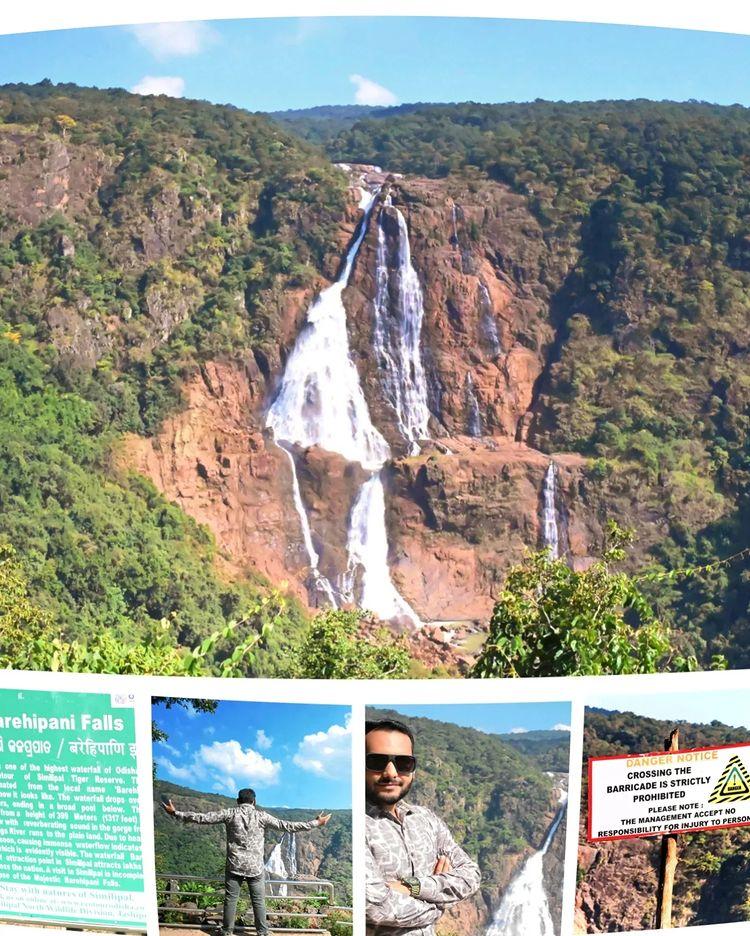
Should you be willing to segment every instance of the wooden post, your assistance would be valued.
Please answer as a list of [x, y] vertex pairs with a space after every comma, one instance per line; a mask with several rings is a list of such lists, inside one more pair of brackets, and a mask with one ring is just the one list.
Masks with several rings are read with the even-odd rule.
[[[677, 835], [668, 834], [662, 836], [660, 871], [657, 895], [657, 905], [656, 928], [672, 928], [672, 898], [675, 873], [678, 860], [677, 853]], [[665, 751], [679, 751], [679, 729], [674, 729], [664, 743]]]

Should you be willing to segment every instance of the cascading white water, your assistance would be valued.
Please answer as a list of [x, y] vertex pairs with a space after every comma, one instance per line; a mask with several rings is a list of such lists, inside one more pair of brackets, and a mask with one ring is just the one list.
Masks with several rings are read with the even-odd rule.
[[559, 534], [556, 505], [556, 466], [552, 460], [546, 472], [543, 493], [543, 541], [552, 559], [557, 559], [559, 555]]
[[482, 309], [482, 316], [480, 326], [483, 338], [489, 346], [494, 357], [501, 353], [501, 347], [496, 322], [493, 313], [492, 303], [489, 291], [484, 283], [479, 281], [480, 300]]
[[560, 795], [561, 805], [548, 831], [541, 849], [529, 858], [507, 889], [490, 925], [486, 931], [486, 936], [555, 936], [555, 929], [550, 910], [544, 882], [544, 858], [558, 829], [566, 810], [567, 794], [561, 790]]
[[452, 239], [451, 239], [453, 244], [458, 245], [459, 241], [458, 239], [457, 218], [457, 207], [454, 201], [452, 204], [452, 226], [453, 230]]
[[[336, 282], [321, 293], [310, 308], [304, 325], [289, 356], [278, 392], [268, 412], [266, 423], [278, 443], [295, 444], [305, 448], [315, 445], [343, 456], [347, 461], [358, 462], [373, 473], [363, 486], [352, 510], [349, 533], [349, 561], [344, 584], [348, 598], [385, 619], [405, 615], [418, 627], [419, 618], [398, 593], [390, 578], [384, 497], [380, 470], [390, 456], [390, 447], [372, 422], [357, 370], [351, 357], [347, 329], [347, 318], [342, 296], [367, 230], [368, 222], [378, 194], [361, 189], [360, 208], [364, 213], [357, 235], [347, 254], [343, 268]], [[327, 593], [332, 606], [337, 606], [330, 584], [318, 571], [318, 559], [296, 476], [296, 467], [292, 461], [295, 506], [300, 517], [305, 544], [317, 584]], [[347, 585], [355, 581], [359, 567], [364, 594], [356, 597]]]
[[360, 606], [374, 612], [384, 620], [405, 616], [416, 627], [420, 626], [419, 618], [393, 585], [388, 564], [388, 542], [385, 518], [385, 504], [384, 491], [380, 472], [375, 472], [363, 485], [351, 511], [347, 548], [349, 558], [344, 590], [353, 600], [356, 581], [359, 572]]
[[323, 592], [332, 608], [337, 608], [337, 603], [333, 589], [330, 582], [319, 570], [319, 556], [314, 547], [310, 525], [302, 498], [296, 467], [296, 463], [292, 454], [283, 443], [278, 443], [280, 448], [284, 451], [288, 458], [291, 466], [293, 499], [296, 511], [299, 517], [303, 536], [303, 540], [307, 554], [312, 576], [316, 590]]
[[292, 880], [296, 879], [298, 873], [297, 858], [297, 852], [296, 833], [290, 833], [285, 836], [286, 846], [288, 874], [288, 878]]
[[381, 212], [377, 227], [377, 233], [375, 317], [373, 339], [377, 358], [382, 371], [382, 385], [387, 399], [395, 411], [399, 432], [410, 445], [410, 454], [419, 454], [419, 441], [429, 437], [428, 425], [430, 414], [427, 401], [427, 385], [421, 357], [421, 333], [424, 314], [423, 295], [418, 276], [412, 264], [408, 229], [403, 214], [394, 208], [398, 225], [397, 300], [393, 309], [390, 294], [386, 235], [384, 227], [385, 214]]
[[346, 315], [342, 294], [349, 280], [356, 256], [366, 233], [368, 221], [377, 193], [364, 193], [360, 206], [365, 212], [358, 235], [348, 252], [344, 266], [337, 281], [321, 293], [308, 311], [307, 319], [288, 358], [278, 392], [268, 412], [266, 425], [272, 429], [275, 440], [307, 447], [318, 445], [328, 451], [340, 454], [349, 461], [362, 463], [363, 467], [378, 470], [390, 455], [388, 444], [372, 423], [356, 367], [350, 355]]
[[469, 435], [473, 437], [481, 437], [482, 433], [482, 422], [480, 410], [474, 387], [473, 378], [471, 372], [467, 372], [465, 381], [467, 416], [467, 430]]
[[[265, 864], [265, 869], [269, 877], [275, 880], [288, 880], [289, 876], [282, 855], [282, 841], [275, 845], [268, 858]], [[287, 897], [287, 888], [286, 884], [278, 884], [276, 885], [271, 885], [272, 892], [277, 896]]]

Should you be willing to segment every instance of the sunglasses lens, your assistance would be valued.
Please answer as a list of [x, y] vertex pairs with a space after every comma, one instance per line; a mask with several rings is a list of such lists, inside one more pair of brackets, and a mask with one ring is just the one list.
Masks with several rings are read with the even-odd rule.
[[415, 770], [416, 764], [416, 760], [413, 756], [407, 755], [396, 755], [393, 759], [396, 769], [398, 773], [411, 773]]
[[386, 768], [390, 760], [389, 754], [368, 753], [366, 756], [366, 765], [367, 769], [378, 771], [382, 771]]
[[414, 772], [416, 765], [416, 757], [409, 755], [393, 755], [374, 753], [367, 753], [365, 761], [367, 769], [375, 771], [381, 771], [385, 770], [388, 764], [392, 762], [397, 772], [405, 774]]

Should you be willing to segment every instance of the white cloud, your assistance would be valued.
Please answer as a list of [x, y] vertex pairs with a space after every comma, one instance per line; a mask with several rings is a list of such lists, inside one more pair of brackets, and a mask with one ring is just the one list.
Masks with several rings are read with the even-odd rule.
[[184, 767], [179, 767], [166, 757], [155, 757], [156, 764], [163, 769], [166, 774], [173, 779], [185, 782], [195, 778], [194, 772], [190, 766]]
[[564, 731], [571, 732], [571, 726], [567, 724], [559, 723], [554, 725], [552, 730], [560, 731]]
[[164, 740], [159, 740], [157, 743], [165, 750], [169, 753], [174, 757], [179, 758], [181, 754], [180, 750]]
[[512, 734], [520, 734], [527, 733], [528, 731], [529, 730], [523, 727], [516, 727], [511, 729], [509, 733]]
[[256, 734], [256, 744], [259, 749], [263, 750], [267, 750], [273, 745], [273, 738], [267, 735], [263, 729], [259, 729]]
[[135, 25], [127, 28], [144, 48], [157, 59], [180, 56], [190, 56], [198, 54], [218, 41], [218, 33], [205, 22], [174, 22], [163, 23]]
[[197, 766], [204, 769], [214, 781], [219, 783], [232, 794], [236, 794], [238, 789], [245, 786], [270, 786], [278, 783], [282, 765], [249, 748], [243, 748], [237, 740], [223, 742], [215, 741], [210, 746], [202, 745], [195, 756]]
[[250, 748], [243, 748], [237, 740], [229, 740], [201, 746], [193, 755], [191, 760], [183, 767], [166, 757], [158, 756], [154, 760], [169, 778], [190, 784], [198, 781], [211, 784], [213, 789], [234, 796], [240, 788], [248, 786], [258, 787], [271, 786], [279, 782], [281, 764], [270, 759]]
[[176, 76], [152, 76], [146, 75], [130, 89], [132, 93], [144, 95], [165, 95], [170, 97], [178, 98], [184, 96], [185, 86], [185, 82], [183, 78]]
[[388, 89], [358, 74], [352, 74], [349, 78], [350, 82], [355, 85], [355, 102], [362, 105], [376, 106], [383, 105], [387, 106], [398, 103], [397, 97]]
[[327, 730], [304, 736], [292, 760], [296, 765], [318, 776], [333, 779], [349, 773], [351, 766], [351, 732], [350, 721], [347, 717], [345, 726], [332, 725]]

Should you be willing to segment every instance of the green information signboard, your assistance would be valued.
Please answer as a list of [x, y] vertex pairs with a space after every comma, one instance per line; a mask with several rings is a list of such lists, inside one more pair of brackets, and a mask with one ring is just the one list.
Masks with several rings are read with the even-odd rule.
[[0, 918], [21, 921], [54, 921], [145, 929], [146, 911], [140, 831], [133, 698], [128, 696], [63, 692], [0, 690]]

